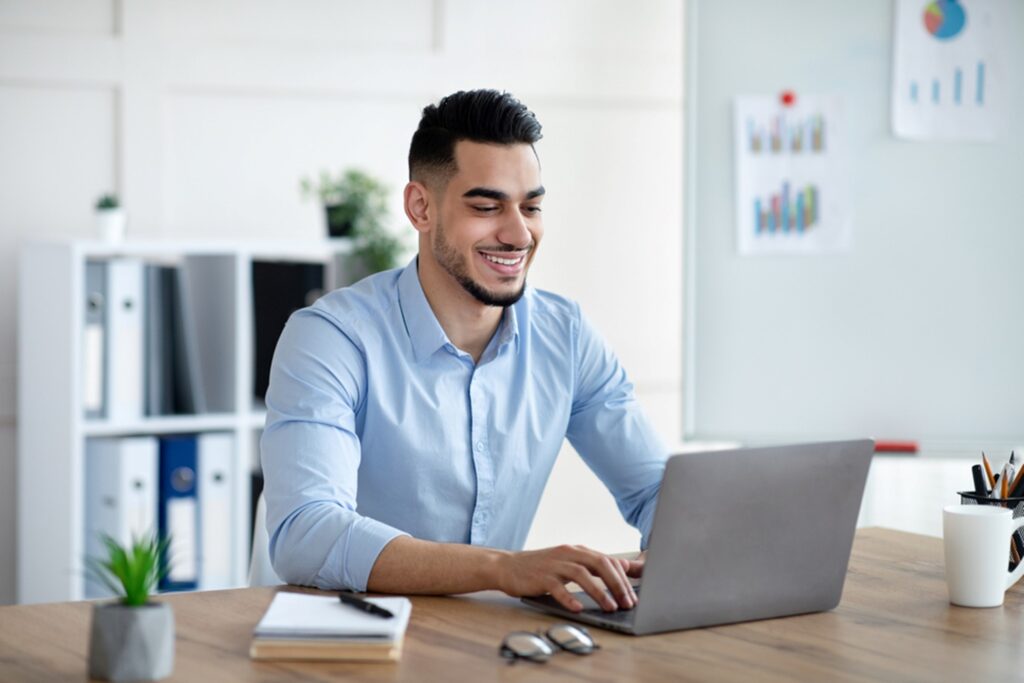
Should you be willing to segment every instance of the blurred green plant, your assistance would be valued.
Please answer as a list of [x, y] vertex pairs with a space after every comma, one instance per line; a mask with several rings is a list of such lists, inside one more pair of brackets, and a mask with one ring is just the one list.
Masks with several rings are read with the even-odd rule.
[[103, 195], [97, 200], [96, 207], [97, 210], [106, 210], [119, 208], [120, 204], [117, 195], [112, 193]]
[[170, 543], [170, 537], [159, 540], [155, 534], [151, 537], [135, 539], [127, 546], [123, 546], [111, 536], [102, 533], [101, 537], [106, 550], [106, 558], [89, 557], [86, 561], [89, 569], [106, 587], [121, 597], [121, 602], [127, 606], [141, 606], [146, 604], [161, 580], [169, 570], [169, 564], [163, 559]]
[[302, 178], [301, 188], [305, 198], [318, 198], [326, 210], [329, 237], [350, 237], [353, 241], [352, 255], [359, 259], [371, 273], [393, 268], [398, 265], [398, 259], [404, 249], [403, 241], [385, 228], [388, 215], [387, 203], [388, 187], [368, 174], [358, 169], [348, 169], [334, 177], [328, 171], [320, 171], [317, 183], [308, 178]]

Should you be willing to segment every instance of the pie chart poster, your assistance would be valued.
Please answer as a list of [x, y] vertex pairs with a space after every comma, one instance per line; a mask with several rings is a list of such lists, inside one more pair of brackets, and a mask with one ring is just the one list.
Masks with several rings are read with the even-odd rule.
[[1005, 27], [1008, 22], [1009, 2], [1018, 0], [897, 0], [895, 7], [894, 56], [892, 87], [892, 118], [894, 135], [915, 140], [994, 140], [1005, 124], [1006, 94], [1003, 90], [1009, 82], [1005, 57]]

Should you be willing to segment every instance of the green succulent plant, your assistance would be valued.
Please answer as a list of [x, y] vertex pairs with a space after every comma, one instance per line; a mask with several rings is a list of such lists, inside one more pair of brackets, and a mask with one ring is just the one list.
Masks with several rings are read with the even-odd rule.
[[99, 210], [115, 209], [120, 206], [118, 198], [116, 194], [103, 194], [98, 200], [96, 204], [96, 209]]
[[134, 538], [129, 545], [123, 546], [111, 536], [104, 534], [101, 537], [107, 552], [104, 558], [87, 557], [87, 565], [92, 572], [108, 589], [121, 596], [121, 602], [128, 606], [141, 606], [146, 604], [162, 578], [167, 574], [169, 567], [164, 558], [170, 542], [169, 538], [158, 540], [156, 535], [146, 538]]

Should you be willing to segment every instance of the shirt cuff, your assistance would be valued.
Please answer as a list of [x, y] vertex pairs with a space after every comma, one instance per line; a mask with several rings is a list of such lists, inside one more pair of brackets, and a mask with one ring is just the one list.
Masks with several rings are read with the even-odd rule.
[[323, 588], [336, 588], [340, 586], [359, 592], [366, 591], [369, 576], [379, 554], [388, 543], [396, 537], [410, 535], [391, 526], [368, 517], [360, 517], [347, 526], [343, 538], [334, 544], [323, 566], [316, 576], [317, 586]]

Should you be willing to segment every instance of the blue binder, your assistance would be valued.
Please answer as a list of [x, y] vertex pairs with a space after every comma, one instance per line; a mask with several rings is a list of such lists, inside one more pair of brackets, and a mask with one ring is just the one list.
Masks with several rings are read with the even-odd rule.
[[200, 527], [198, 497], [197, 439], [195, 435], [166, 436], [160, 439], [160, 475], [159, 528], [161, 537], [171, 536], [171, 540], [165, 560], [168, 572], [158, 587], [165, 591], [195, 590], [198, 586], [198, 556]]

